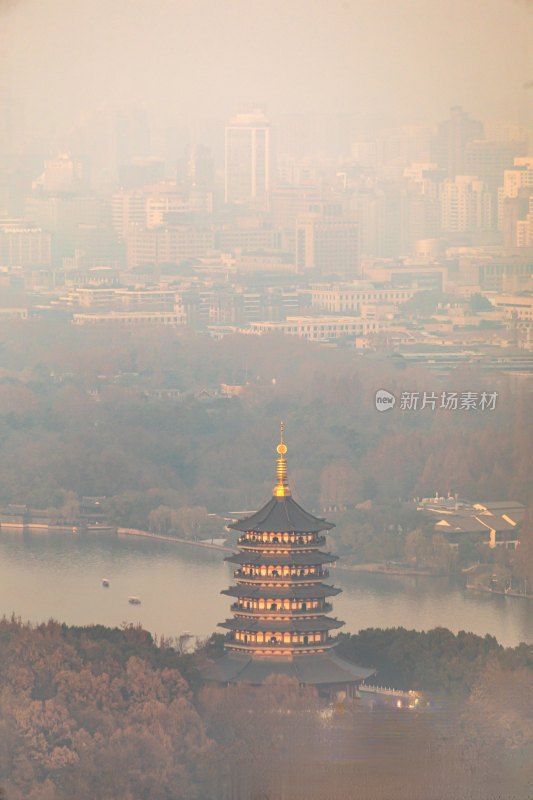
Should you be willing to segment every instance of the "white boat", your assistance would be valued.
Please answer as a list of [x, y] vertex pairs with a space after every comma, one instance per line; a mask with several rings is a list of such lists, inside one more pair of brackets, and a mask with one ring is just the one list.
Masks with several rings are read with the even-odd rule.
[[102, 586], [107, 588], [108, 587], [110, 586], [110, 582], [109, 579], [105, 578], [102, 578]]
[[128, 596], [128, 601], [130, 604], [134, 604], [136, 605], [141, 604], [141, 601], [139, 597], [134, 596], [130, 596], [129, 598]]

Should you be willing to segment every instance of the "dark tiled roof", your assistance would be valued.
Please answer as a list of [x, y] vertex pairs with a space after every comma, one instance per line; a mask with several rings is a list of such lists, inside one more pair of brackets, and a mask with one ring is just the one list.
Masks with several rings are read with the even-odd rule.
[[362, 667], [339, 657], [333, 651], [327, 653], [296, 655], [292, 658], [260, 658], [238, 653], [228, 653], [208, 666], [203, 672], [204, 680], [222, 683], [236, 683], [241, 682], [256, 685], [263, 684], [270, 676], [283, 675], [294, 678], [303, 684], [320, 685], [358, 683], [374, 674], [375, 670]]
[[345, 623], [332, 617], [323, 616], [313, 619], [295, 619], [283, 621], [277, 620], [270, 621], [239, 617], [227, 620], [218, 626], [231, 630], [238, 630], [252, 632], [258, 631], [265, 632], [314, 632], [325, 631], [342, 627]]
[[272, 497], [267, 504], [254, 514], [229, 525], [230, 528], [241, 531], [269, 532], [273, 533], [292, 532], [300, 533], [309, 532], [316, 532], [333, 528], [334, 524], [306, 512], [290, 495], [283, 497]]
[[320, 583], [317, 583], [311, 586], [269, 587], [259, 587], [244, 585], [232, 586], [227, 589], [221, 591], [221, 593], [232, 597], [242, 597], [254, 599], [264, 598], [281, 599], [320, 599], [339, 594], [342, 590], [335, 587]]
[[225, 561], [237, 564], [247, 564], [255, 566], [269, 565], [284, 566], [294, 565], [297, 566], [307, 566], [320, 565], [333, 562], [339, 559], [336, 556], [316, 551], [315, 552], [297, 553], [286, 555], [247, 553], [245, 552], [234, 554], [225, 558]]

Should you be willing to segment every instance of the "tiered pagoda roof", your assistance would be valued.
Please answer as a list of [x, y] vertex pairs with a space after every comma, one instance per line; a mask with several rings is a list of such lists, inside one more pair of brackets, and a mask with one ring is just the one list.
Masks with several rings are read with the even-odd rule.
[[319, 654], [312, 656], [298, 656], [292, 659], [282, 658], [262, 659], [254, 658], [247, 654], [228, 654], [215, 662], [210, 670], [204, 673], [206, 679], [224, 683], [244, 683], [260, 685], [273, 675], [283, 675], [297, 679], [299, 683], [321, 687], [341, 686], [359, 683], [374, 674], [375, 670], [361, 667], [337, 656], [333, 650], [325, 654]]
[[240, 552], [224, 558], [231, 563], [243, 565], [259, 566], [272, 564], [274, 561], [276, 565], [285, 566], [291, 565], [298, 566], [305, 566], [320, 565], [336, 561], [337, 557], [326, 553], [318, 552], [297, 552], [286, 554], [277, 554], [272, 550], [258, 554], [247, 552]]
[[[336, 619], [323, 616], [314, 618], [281, 620], [276, 620], [276, 631], [287, 632], [293, 631], [298, 632], [323, 631], [342, 627], [344, 623]], [[268, 620], [247, 619], [245, 623], [242, 618], [234, 618], [219, 624], [219, 626], [232, 630], [239, 630], [245, 627], [247, 631], [272, 631], [272, 622]]]
[[[305, 511], [288, 493], [275, 495], [261, 509], [250, 516], [233, 523], [228, 527], [240, 531], [250, 531], [274, 533], [281, 533], [286, 531], [299, 532], [317, 532], [332, 529], [336, 525]], [[277, 489], [284, 488], [286, 492], [288, 487], [278, 484]]]
[[[276, 598], [281, 599], [307, 599], [312, 598], [321, 599], [339, 594], [342, 590], [332, 586], [328, 586], [322, 583], [318, 583], [311, 586], [285, 586], [276, 588]], [[220, 593], [230, 596], [240, 598], [244, 597], [252, 599], [259, 598], [267, 598], [272, 596], [272, 589], [267, 587], [259, 586], [251, 586], [237, 585], [224, 590]]]
[[330, 575], [324, 565], [335, 561], [337, 557], [318, 549], [326, 542], [319, 533], [334, 528], [333, 524], [304, 510], [292, 497], [287, 479], [286, 446], [283, 440], [283, 426], [282, 422], [276, 470], [277, 480], [271, 500], [255, 513], [234, 523], [230, 527], [242, 533], [238, 541], [239, 551], [225, 559], [238, 567], [234, 573], [237, 584], [221, 592], [236, 599], [231, 608], [235, 616], [219, 625], [228, 630], [224, 656], [213, 663], [204, 673], [205, 679], [220, 682], [242, 682], [261, 684], [270, 674], [285, 674], [296, 678], [302, 683], [332, 687], [344, 684], [353, 687], [374, 672], [344, 660], [332, 652], [337, 640], [329, 632], [340, 628], [345, 623], [326, 614], [333, 608], [326, 598], [336, 595], [340, 590], [322, 581]]

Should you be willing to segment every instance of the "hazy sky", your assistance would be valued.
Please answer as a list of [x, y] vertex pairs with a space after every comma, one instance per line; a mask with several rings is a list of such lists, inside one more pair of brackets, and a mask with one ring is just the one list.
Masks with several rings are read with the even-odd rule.
[[146, 103], [188, 115], [225, 115], [252, 101], [272, 114], [289, 111], [343, 111], [379, 114], [388, 111], [404, 121], [413, 119], [434, 121], [446, 117], [451, 104], [461, 105], [477, 118], [533, 122], [533, 1], [525, 0], [0, 0], [0, 80], [23, 99], [30, 115], [74, 120], [79, 112], [109, 104]]

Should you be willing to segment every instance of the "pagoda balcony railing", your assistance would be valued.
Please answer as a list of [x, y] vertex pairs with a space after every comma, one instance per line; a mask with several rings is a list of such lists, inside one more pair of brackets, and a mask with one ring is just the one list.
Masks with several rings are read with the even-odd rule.
[[323, 569], [315, 573], [304, 574], [300, 571], [287, 574], [279, 574], [271, 573], [267, 575], [250, 574], [238, 569], [233, 572], [234, 577], [246, 581], [261, 583], [285, 583], [289, 582], [290, 584], [299, 583], [303, 584], [313, 582], [318, 582], [325, 578], [329, 577], [329, 570]]
[[254, 650], [310, 650], [312, 649], [317, 650], [334, 647], [337, 643], [336, 637], [328, 637], [323, 641], [295, 642], [284, 642], [279, 640], [262, 642], [252, 641], [245, 642], [237, 639], [231, 635], [227, 635], [225, 641], [227, 645], [233, 649]]
[[300, 539], [289, 539], [289, 542], [282, 539], [265, 541], [261, 539], [251, 539], [241, 536], [237, 541], [238, 547], [242, 547], [258, 549], [289, 548], [292, 550], [300, 550], [313, 549], [325, 546], [326, 542], [326, 538], [322, 536], [306, 542]]
[[274, 615], [279, 616], [313, 616], [328, 613], [334, 609], [332, 603], [324, 603], [321, 607], [317, 608], [307, 607], [309, 608], [292, 608], [288, 609], [283, 607], [271, 608], [247, 608], [234, 602], [230, 607], [231, 612], [236, 612], [245, 616], [270, 616]]

